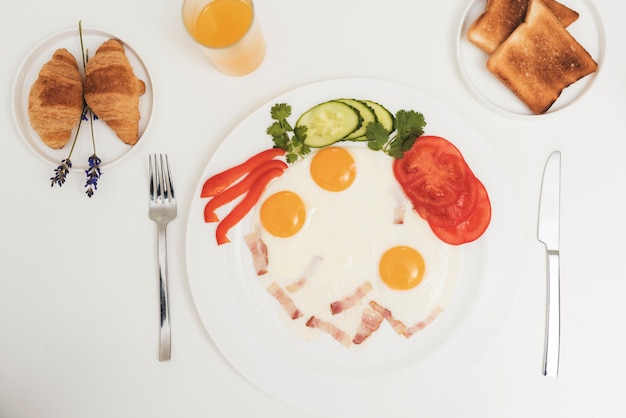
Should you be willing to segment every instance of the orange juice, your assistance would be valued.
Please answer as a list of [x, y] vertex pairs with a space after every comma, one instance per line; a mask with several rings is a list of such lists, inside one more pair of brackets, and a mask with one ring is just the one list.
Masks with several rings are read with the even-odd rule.
[[215, 0], [203, 8], [197, 18], [195, 28], [195, 36], [198, 41], [204, 45], [215, 48], [228, 46], [233, 44], [243, 37], [252, 24], [253, 12], [251, 5], [240, 0]]
[[251, 72], [259, 66], [265, 57], [265, 44], [262, 33], [255, 17], [252, 0], [186, 0], [183, 9], [183, 19], [190, 34], [202, 46], [204, 51], [214, 65], [221, 71], [230, 75], [243, 75]]

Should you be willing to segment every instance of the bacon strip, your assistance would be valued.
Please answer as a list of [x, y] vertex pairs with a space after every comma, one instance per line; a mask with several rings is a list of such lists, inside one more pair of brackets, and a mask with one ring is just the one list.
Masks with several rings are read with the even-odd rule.
[[423, 329], [435, 320], [439, 314], [443, 312], [443, 308], [439, 307], [435, 308], [426, 319], [408, 327], [402, 322], [394, 318], [390, 310], [386, 309], [375, 301], [370, 301], [369, 304], [372, 309], [384, 317], [390, 324], [395, 331], [399, 334], [409, 338], [419, 331]]
[[424, 328], [435, 320], [439, 314], [443, 313], [443, 309], [440, 307], [436, 307], [431, 313], [424, 321], [421, 321], [406, 329], [403, 333], [405, 337], [409, 338], [416, 333]]
[[364, 341], [376, 331], [377, 331], [384, 318], [381, 314], [371, 309], [365, 309], [363, 313], [359, 327], [352, 341], [355, 344], [360, 344]]
[[288, 292], [292, 293], [296, 292], [302, 288], [303, 288], [307, 281], [307, 280], [304, 276], [296, 281], [285, 286], [285, 287]]
[[393, 223], [399, 225], [404, 224], [405, 216], [405, 212], [406, 208], [405, 204], [402, 204], [395, 207], [393, 215], [394, 215], [393, 219]]
[[356, 305], [360, 301], [370, 292], [372, 291], [372, 286], [370, 282], [366, 281], [355, 289], [354, 293], [336, 302], [332, 302], [330, 306], [332, 314], [334, 315], [349, 309]]
[[343, 345], [347, 347], [351, 345], [352, 341], [348, 334], [343, 331], [330, 322], [321, 319], [313, 316], [306, 322], [306, 326], [313, 328], [317, 328], [326, 333], [330, 335], [336, 340]]
[[406, 325], [400, 321], [394, 318], [390, 310], [386, 309], [375, 301], [370, 301], [369, 304], [372, 309], [377, 312], [384, 317], [384, 319], [388, 321], [392, 327], [398, 334], [403, 335], [406, 329]]
[[315, 271], [321, 263], [323, 257], [317, 255], [312, 258], [310, 263], [305, 270], [300, 278], [296, 281], [286, 286], [286, 289], [290, 292], [295, 292], [301, 289], [306, 283], [309, 278], [314, 275]]
[[266, 245], [261, 238], [255, 231], [245, 236], [244, 239], [252, 255], [253, 259], [253, 264], [256, 271], [257, 275], [263, 275], [267, 273], [268, 259], [268, 253]]
[[296, 319], [302, 316], [302, 313], [297, 307], [293, 301], [287, 294], [276, 282], [272, 282], [267, 288], [268, 292], [277, 300], [287, 313], [292, 319]]

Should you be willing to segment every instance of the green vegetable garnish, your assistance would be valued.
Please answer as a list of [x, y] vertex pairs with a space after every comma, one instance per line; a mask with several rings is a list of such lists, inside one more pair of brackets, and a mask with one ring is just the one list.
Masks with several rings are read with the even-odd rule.
[[271, 109], [271, 117], [275, 122], [267, 129], [267, 133], [272, 137], [275, 147], [286, 150], [286, 161], [290, 164], [296, 161], [300, 158], [311, 152], [310, 147], [305, 144], [307, 126], [293, 128], [286, 119], [290, 116], [292, 110], [290, 105], [284, 103], [280, 103], [274, 105]]
[[[386, 127], [379, 121], [369, 123], [366, 128], [365, 136], [369, 148], [378, 151], [382, 151], [394, 158], [402, 158], [404, 152], [410, 149], [418, 137], [424, 134], [424, 129], [426, 122], [423, 114], [412, 110], [399, 110], [395, 116], [395, 128], [394, 132], [389, 132], [390, 127]], [[293, 128], [287, 120], [291, 115], [292, 110], [291, 106], [285, 103], [277, 103], [271, 109], [271, 117], [274, 121], [271, 126], [267, 129], [267, 133], [272, 136], [274, 147], [284, 149], [286, 153], [286, 160], [290, 164], [310, 153], [311, 149], [305, 142], [307, 135], [307, 126], [303, 125]], [[332, 103], [332, 101], [318, 105], [312, 109]], [[335, 142], [331, 139], [325, 146]]]
[[392, 136], [383, 126], [380, 122], [374, 122], [367, 125], [366, 135], [368, 142], [368, 147], [373, 150], [381, 150], [394, 158], [401, 158], [405, 152], [411, 148], [417, 138], [423, 134], [426, 122], [423, 114], [413, 111], [400, 110], [395, 115], [396, 127], [395, 134]]

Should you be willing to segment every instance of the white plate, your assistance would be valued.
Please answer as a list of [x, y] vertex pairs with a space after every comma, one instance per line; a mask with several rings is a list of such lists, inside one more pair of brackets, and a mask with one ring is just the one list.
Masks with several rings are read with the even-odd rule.
[[[204, 326], [227, 360], [248, 380], [270, 395], [297, 408], [330, 417], [372, 417], [389, 416], [395, 411], [416, 411], [434, 393], [464, 376], [486, 355], [503, 330], [518, 289], [523, 255], [521, 214], [507, 176], [492, 150], [474, 128], [445, 105], [411, 88], [387, 82], [363, 79], [342, 79], [316, 83], [291, 91], [268, 102], [240, 123], [218, 148], [201, 175], [189, 213], [186, 242], [187, 267], [193, 297]], [[264, 132], [271, 123], [270, 108], [274, 103], [288, 103], [293, 107], [292, 119], [317, 103], [340, 97], [352, 97], [377, 101], [392, 110], [411, 109], [424, 113], [427, 121], [426, 133], [445, 136], [460, 148], [474, 172], [486, 184], [493, 206], [492, 223], [481, 239], [464, 246], [461, 251], [461, 272], [447, 309], [436, 321], [409, 341], [381, 328], [366, 348], [356, 351], [347, 350], [329, 337], [306, 342], [284, 324], [279, 307], [258, 282], [242, 235], [249, 230], [250, 216], [228, 233], [232, 243], [217, 247], [214, 236], [215, 224], [204, 224], [203, 211], [206, 200], [199, 197], [204, 180], [213, 174], [238, 163], [257, 152], [272, 146], [271, 138]]]
[[[37, 78], [40, 70], [58, 48], [64, 48], [73, 54], [79, 64], [79, 70], [83, 75], [82, 57], [78, 27], [57, 33], [46, 39], [33, 49], [22, 64], [15, 79], [13, 91], [13, 109], [15, 121], [22, 137], [28, 146], [40, 157], [57, 167], [67, 156], [72, 145], [73, 136], [63, 149], [55, 150], [48, 147], [30, 125], [28, 113], [28, 96], [32, 85]], [[93, 124], [97, 155], [102, 160], [101, 167], [103, 168], [117, 161], [137, 146], [124, 144], [103, 121], [96, 120]], [[122, 40], [126, 54], [137, 77], [145, 82], [146, 90], [139, 102], [141, 118], [139, 124], [139, 136], [141, 140], [149, 124], [153, 107], [153, 88], [148, 70], [138, 54], [133, 48]], [[83, 170], [88, 167], [87, 160], [93, 153], [91, 133], [88, 121], [83, 121], [71, 159], [74, 169]], [[83, 44], [89, 56], [93, 56], [100, 45], [109, 39], [117, 37], [107, 32], [83, 28]]]
[[[466, 8], [460, 23], [457, 36], [457, 61], [464, 81], [475, 96], [482, 102], [489, 107], [510, 116], [518, 117], [539, 116], [543, 115], [535, 115], [504, 85], [485, 67], [489, 56], [467, 40], [466, 34], [469, 27], [474, 21], [485, 9], [486, 0], [472, 0]], [[588, 51], [598, 64], [598, 70], [573, 84], [565, 89], [557, 100], [544, 115], [551, 115], [564, 109], [576, 102], [591, 87], [598, 75], [602, 66], [605, 48], [605, 40], [604, 31], [598, 12], [589, 0], [566, 0], [561, 2], [579, 13], [579, 19], [571, 24], [567, 29], [582, 46]]]

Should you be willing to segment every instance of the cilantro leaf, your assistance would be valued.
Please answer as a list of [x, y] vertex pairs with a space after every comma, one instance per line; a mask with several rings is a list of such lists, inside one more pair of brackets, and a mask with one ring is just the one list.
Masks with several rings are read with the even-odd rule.
[[366, 128], [366, 137], [368, 141], [368, 147], [373, 150], [381, 150], [387, 142], [389, 138], [389, 133], [379, 121], [373, 123], [369, 123]]
[[294, 128], [290, 125], [287, 119], [291, 114], [292, 111], [291, 106], [285, 103], [279, 103], [272, 106], [270, 111], [271, 117], [274, 121], [266, 131], [272, 138], [275, 147], [286, 150], [286, 161], [290, 164], [307, 154], [312, 150], [305, 144], [306, 134], [306, 126]]
[[424, 129], [426, 122], [423, 114], [413, 111], [400, 110], [396, 114], [396, 126], [397, 134], [403, 141], [413, 137], [421, 136], [424, 132]]
[[285, 103], [281, 103], [279, 104], [275, 104], [271, 109], [271, 115], [272, 119], [279, 121], [286, 120], [291, 114], [292, 110], [291, 106]]
[[391, 136], [392, 133], [388, 132], [380, 122], [371, 123], [367, 125], [366, 135], [368, 142], [368, 148], [375, 150], [381, 150], [392, 157], [397, 159], [402, 157], [405, 151], [409, 150], [419, 136], [423, 135], [426, 124], [424, 115], [415, 111], [401, 110], [396, 113], [395, 118], [396, 127], [395, 134]]

